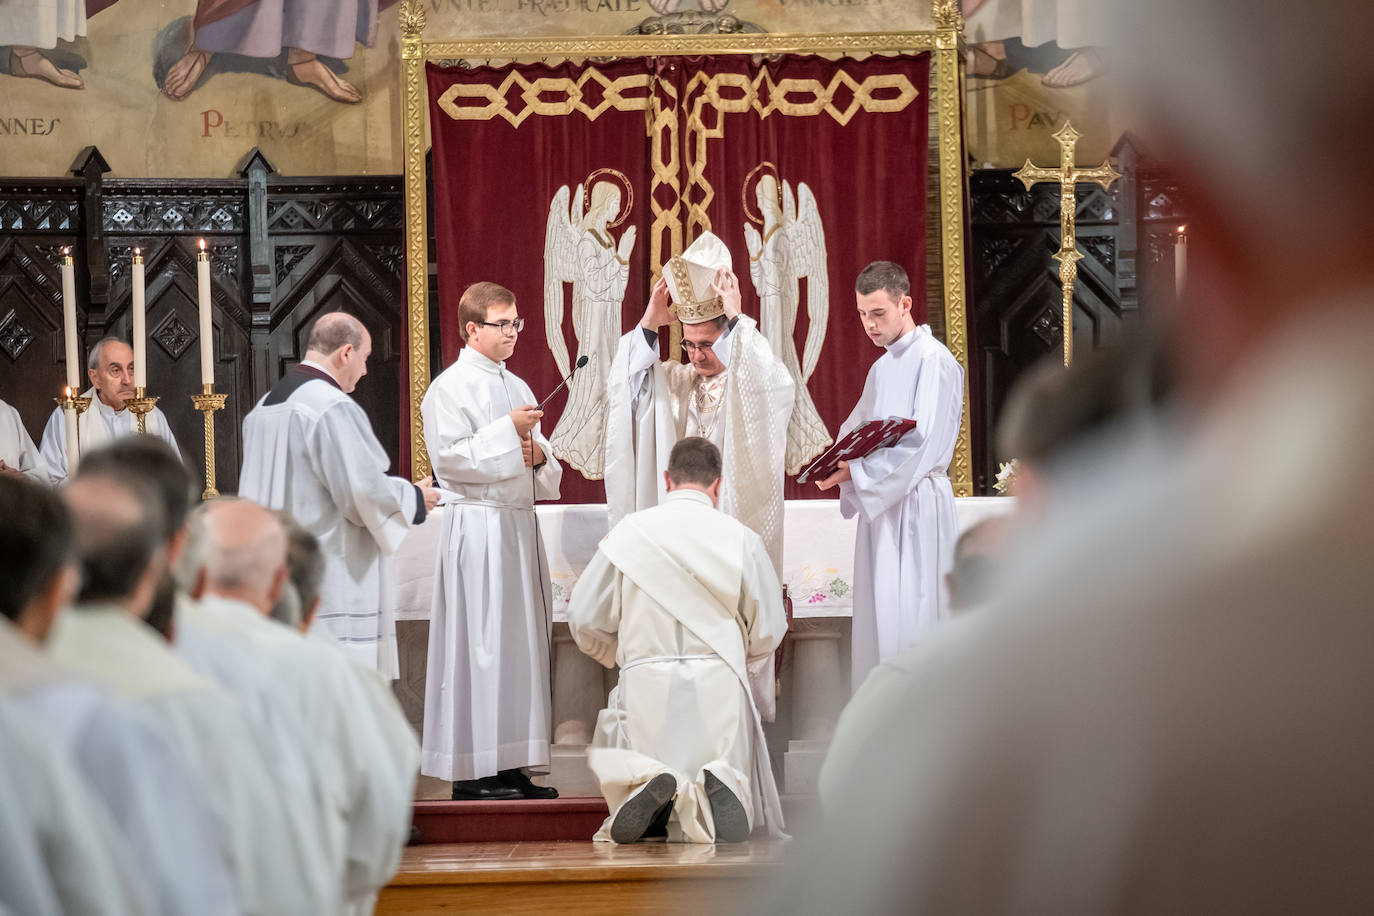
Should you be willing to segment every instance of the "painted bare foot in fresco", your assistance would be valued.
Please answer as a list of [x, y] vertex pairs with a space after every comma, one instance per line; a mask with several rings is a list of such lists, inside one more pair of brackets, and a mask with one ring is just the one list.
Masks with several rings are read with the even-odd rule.
[[699, 5], [702, 10], [709, 13], [719, 12], [729, 5], [730, 0], [698, 0]]
[[73, 71], [58, 67], [50, 61], [37, 49], [32, 47], [15, 46], [11, 49], [9, 68], [11, 75], [16, 77], [41, 79], [62, 88], [77, 89], [84, 89], [84, 82], [81, 76]]
[[1044, 75], [1041, 81], [1047, 88], [1063, 89], [1078, 86], [1097, 78], [1106, 72], [1106, 65], [1098, 50], [1090, 47], [1075, 49], [1065, 61]]
[[330, 98], [343, 103], [356, 104], [362, 100], [362, 96], [352, 84], [339, 78], [332, 70], [320, 62], [313, 53], [291, 48], [288, 52], [286, 79], [292, 84], [312, 87]]
[[659, 14], [664, 14], [677, 11], [679, 3], [678, 0], [649, 0], [649, 4], [654, 11]]
[[163, 87], [163, 92], [170, 98], [177, 101], [184, 100], [192, 92], [210, 60], [210, 54], [192, 46], [177, 63], [172, 66], [168, 72]]

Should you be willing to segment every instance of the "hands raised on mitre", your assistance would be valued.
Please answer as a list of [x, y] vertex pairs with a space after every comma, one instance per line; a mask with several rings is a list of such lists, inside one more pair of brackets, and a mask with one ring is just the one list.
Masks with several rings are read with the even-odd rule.
[[670, 299], [666, 276], [660, 275], [658, 281], [654, 284], [648, 304], [640, 323], [642, 327], [654, 332], [671, 321], [671, 316], [669, 312]]
[[727, 267], [722, 267], [717, 273], [716, 277], [711, 286], [712, 291], [722, 299], [722, 305], [727, 319], [734, 320], [742, 313], [742, 297], [739, 286], [739, 281], [733, 270]]

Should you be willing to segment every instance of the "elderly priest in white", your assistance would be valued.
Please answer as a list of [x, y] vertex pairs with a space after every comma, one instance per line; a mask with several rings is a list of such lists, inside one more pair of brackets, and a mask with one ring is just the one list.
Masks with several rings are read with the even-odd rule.
[[579, 648], [607, 667], [620, 666], [620, 679], [600, 717], [589, 759], [612, 813], [596, 838], [628, 844], [657, 835], [684, 842], [741, 842], [760, 824], [779, 837], [783, 824], [764, 734], [746, 670], [749, 662], [772, 654], [787, 630], [780, 585], [759, 535], [716, 509], [722, 484], [720, 454], [713, 444], [692, 436], [674, 445], [665, 476], [666, 497], [660, 505], [626, 516], [606, 536], [573, 590], [568, 612], [569, 627]]
[[[281, 736], [281, 745], [294, 744], [309, 780], [302, 793], [313, 794], [318, 815], [311, 841], [317, 862], [327, 871], [343, 903], [323, 911], [352, 914], [372, 913], [378, 891], [393, 875], [409, 830], [417, 747], [409, 728], [382, 730], [353, 660], [334, 645], [308, 638], [268, 616], [289, 578], [287, 533], [273, 512], [246, 500], [221, 498], [200, 508], [192, 516], [191, 535], [182, 572], [197, 569], [191, 597], [179, 618], [185, 622], [177, 646], [192, 665], [217, 681], [248, 707], [259, 726]], [[293, 755], [273, 754], [276, 763], [288, 763]], [[382, 681], [369, 667], [361, 674]], [[284, 773], [283, 784], [299, 785]]]
[[[9, 584], [0, 594], [0, 693], [0, 700], [27, 714], [40, 733], [74, 765], [94, 798], [89, 801], [67, 800], [67, 805], [79, 805], [78, 837], [54, 838], [49, 854], [65, 858], [85, 843], [106, 842], [110, 852], [127, 852], [135, 865], [125, 870], [127, 878], [140, 881], [150, 895], [146, 913], [173, 916], [188, 913], [229, 916], [240, 913], [226, 857], [221, 853], [203, 784], [166, 735], [163, 727], [105, 688], [72, 675], [41, 650], [58, 616], [74, 595], [79, 579], [71, 519], [59, 495], [43, 485], [0, 476], [0, 515], [9, 521], [0, 531], [0, 579]], [[118, 895], [101, 886], [94, 866], [90, 875], [77, 871], [77, 879], [86, 893]], [[0, 889], [0, 901], [23, 913], [37, 910], [30, 900], [21, 905]], [[103, 812], [119, 832], [118, 838], [104, 836], [98, 823]], [[12, 881], [27, 882], [38, 876], [13, 876], [0, 865], [0, 887]], [[23, 856], [11, 852], [0, 838], [0, 857], [15, 865]], [[7, 823], [19, 810], [7, 799], [0, 802]], [[15, 740], [0, 727], [0, 745]], [[81, 906], [67, 902], [66, 912], [78, 912]]]
[[71, 511], [83, 575], [76, 605], [58, 619], [49, 642], [51, 656], [66, 667], [98, 683], [160, 725], [199, 779], [198, 792], [208, 803], [221, 853], [228, 860], [240, 913], [313, 915], [331, 911], [336, 896], [312, 868], [309, 842], [295, 802], [263, 762], [269, 753], [240, 705], [210, 681], [192, 670], [145, 620], [165, 564], [164, 521], [156, 493], [135, 475], [106, 470], [82, 471], [61, 492]]
[[39, 483], [50, 484], [49, 470], [36, 445], [25, 427], [18, 410], [0, 399], [0, 473], [12, 476], [25, 476]]
[[865, 267], [855, 282], [859, 319], [871, 341], [887, 350], [870, 368], [861, 397], [841, 429], [841, 436], [864, 421], [894, 417], [915, 419], [918, 425], [895, 444], [850, 462], [841, 462], [838, 470], [816, 484], [822, 491], [840, 486], [841, 510], [845, 517], [860, 516], [856, 536], [851, 679], [856, 689], [874, 667], [916, 642], [927, 629], [948, 616], [945, 576], [952, 564], [958, 528], [948, 470], [960, 428], [963, 399], [963, 370], [947, 348], [933, 337], [929, 325], [915, 325], [908, 275], [898, 264], [878, 260]]
[[527, 769], [548, 766], [551, 710], [550, 678], [551, 590], [547, 560], [538, 530], [533, 502], [558, 497], [562, 471], [537, 423], [541, 415], [530, 387], [506, 368], [523, 324], [512, 292], [494, 283], [483, 282], [467, 287], [459, 303], [459, 324], [465, 344], [456, 361], [433, 381], [422, 403], [425, 439], [437, 482], [459, 498], [446, 504], [436, 571], [430, 632], [422, 749], [422, 773], [454, 782], [453, 799], [556, 798], [556, 790], [532, 784]]
[[439, 498], [426, 480], [418, 485], [387, 473], [391, 464], [361, 407], [349, 396], [365, 373], [373, 341], [359, 319], [342, 312], [322, 315], [311, 329], [303, 361], [289, 370], [244, 419], [244, 456], [239, 495], [271, 508], [284, 510], [319, 538], [329, 563], [314, 626], [366, 664], [394, 680], [399, 673], [395, 634], [394, 597], [387, 557], [396, 550], [411, 525], [420, 523]]
[[[742, 314], [738, 280], [732, 271], [730, 254], [719, 238], [707, 231], [680, 256], [671, 259], [653, 290], [639, 326], [621, 338], [608, 378], [606, 490], [611, 526], [632, 512], [659, 504], [667, 492], [662, 478], [672, 446], [684, 436], [702, 436], [717, 446], [723, 455], [722, 510], [751, 528], [762, 538], [778, 574], [782, 559], [783, 485], [788, 427], [796, 395], [794, 380], [751, 318]], [[659, 360], [658, 333], [671, 319], [670, 296], [683, 327], [683, 347], [691, 364]], [[814, 444], [813, 456], [829, 441]]]
[[[90, 398], [90, 406], [77, 418], [78, 457], [101, 446], [108, 441], [138, 433], [137, 416], [125, 407], [124, 401], [135, 396], [135, 373], [133, 349], [117, 337], [107, 337], [97, 342], [90, 351], [88, 358], [88, 375], [91, 385], [81, 396]], [[50, 416], [42, 435], [40, 450], [53, 484], [59, 484], [69, 476], [67, 461], [66, 424], [62, 408], [56, 407]], [[180, 455], [179, 449], [162, 410], [156, 406], [145, 416], [146, 433], [161, 437]]]

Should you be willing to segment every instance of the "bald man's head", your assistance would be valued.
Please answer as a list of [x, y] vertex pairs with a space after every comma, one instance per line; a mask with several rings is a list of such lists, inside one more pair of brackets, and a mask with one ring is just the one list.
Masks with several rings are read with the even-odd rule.
[[203, 572], [202, 590], [243, 601], [268, 614], [280, 596], [282, 586], [287, 576], [287, 536], [282, 526], [270, 510], [246, 500], [222, 498], [208, 503], [193, 514], [192, 541], [187, 553]]
[[82, 565], [83, 581], [77, 600], [80, 604], [109, 603], [119, 604], [140, 618], [145, 615], [153, 594], [153, 588], [163, 569], [162, 533], [164, 522], [156, 494], [149, 488], [108, 473], [93, 473], [79, 476], [62, 489], [61, 494], [71, 513], [76, 544]]
[[331, 312], [317, 319], [309, 335], [305, 359], [325, 367], [345, 392], [352, 392], [358, 382], [366, 373], [366, 362], [372, 348], [371, 337], [365, 326], [355, 317], [345, 312]]

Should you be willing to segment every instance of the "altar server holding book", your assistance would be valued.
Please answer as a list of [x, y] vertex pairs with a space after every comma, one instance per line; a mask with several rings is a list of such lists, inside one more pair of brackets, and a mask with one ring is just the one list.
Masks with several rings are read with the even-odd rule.
[[951, 565], [957, 533], [954, 498], [947, 471], [959, 432], [963, 398], [963, 370], [948, 349], [932, 335], [929, 325], [915, 325], [907, 273], [893, 262], [875, 261], [864, 268], [855, 282], [859, 316], [870, 339], [887, 351], [870, 367], [861, 397], [841, 429], [841, 437], [863, 422], [892, 417], [914, 419], [917, 426], [894, 444], [853, 461], [841, 462], [837, 470], [816, 485], [824, 491], [839, 486], [842, 514], [847, 518], [859, 515], [856, 539], [851, 678], [856, 688], [876, 665], [893, 657], [948, 614], [944, 577]]

